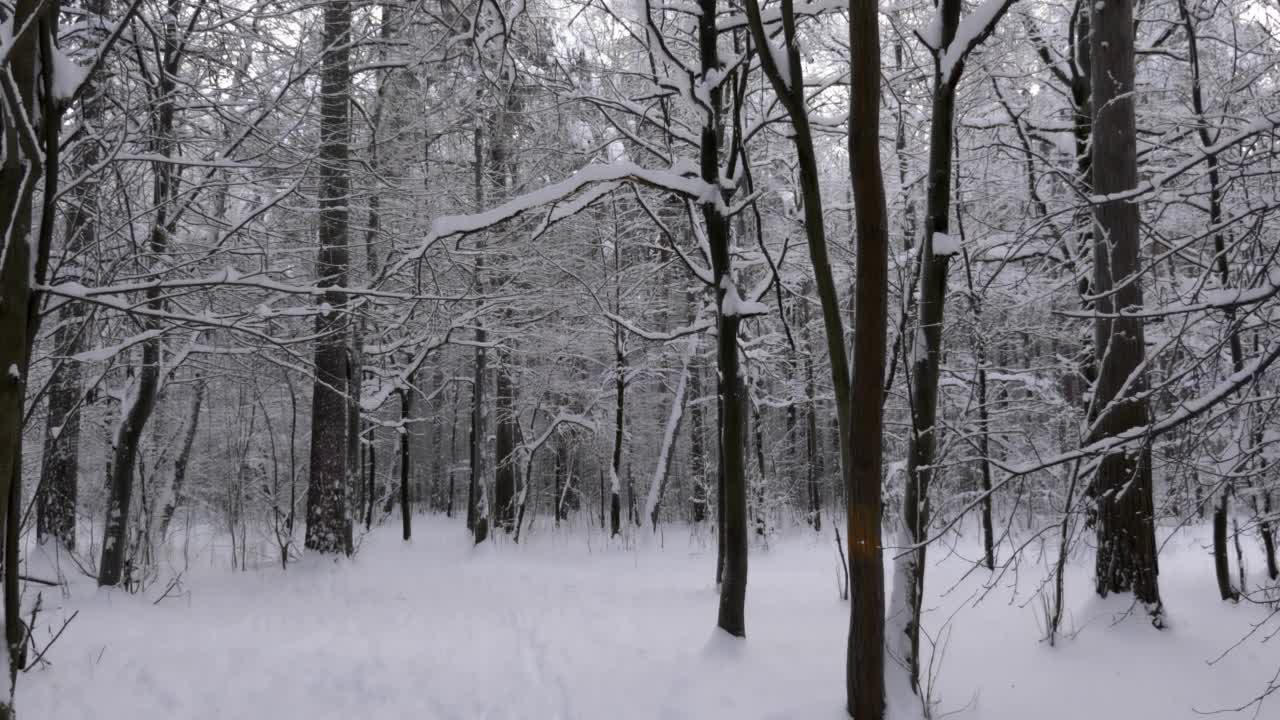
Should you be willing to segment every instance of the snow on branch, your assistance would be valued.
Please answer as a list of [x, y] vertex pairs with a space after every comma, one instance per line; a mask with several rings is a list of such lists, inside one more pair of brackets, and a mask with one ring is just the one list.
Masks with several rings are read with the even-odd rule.
[[[748, 300], [744, 299], [738, 294], [736, 284], [727, 276], [722, 279], [721, 285], [725, 292], [724, 296], [721, 302], [721, 315], [728, 317], [749, 317], [769, 314], [769, 307], [757, 299], [763, 296], [763, 292], [751, 293], [755, 299]], [[764, 287], [767, 291], [768, 284]]]
[[609, 163], [589, 165], [566, 179], [512, 199], [487, 211], [466, 215], [442, 216], [433, 221], [429, 235], [387, 270], [383, 277], [395, 275], [410, 264], [420, 260], [435, 243], [446, 238], [480, 232], [519, 217], [535, 209], [562, 202], [592, 185], [625, 181], [641, 184], [689, 198], [701, 203], [722, 202], [718, 187], [689, 174], [669, 169], [646, 168], [624, 159]]
[[692, 335], [696, 335], [707, 331], [714, 325], [713, 321], [698, 319], [693, 324], [663, 333], [644, 330], [626, 319], [611, 312], [606, 311], [603, 313], [606, 318], [632, 333], [646, 340], [660, 342], [668, 342]]
[[1091, 195], [1088, 200], [1094, 204], [1102, 204], [1111, 202], [1133, 200], [1162, 188], [1166, 184], [1205, 161], [1257, 135], [1275, 130], [1280, 124], [1280, 110], [1261, 116], [1248, 123], [1243, 129], [1213, 145], [1204, 148], [1180, 163], [1129, 190], [1103, 195]]
[[[697, 348], [698, 340], [697, 335], [689, 338], [681, 359], [681, 372], [669, 415], [664, 429], [663, 440], [646, 499], [643, 517], [652, 521], [670, 471], [671, 453], [679, 433], [686, 403], [687, 386], [690, 373], [689, 367], [691, 359]], [[695, 324], [701, 320], [701, 307], [695, 320]]]
[[958, 81], [963, 70], [963, 64], [971, 52], [988, 38], [1006, 12], [1016, 0], [986, 0], [959, 21], [955, 35], [946, 46], [942, 48], [942, 4], [940, 3], [929, 25], [919, 33], [921, 38], [939, 57], [939, 70], [943, 84], [953, 85]]
[[942, 537], [974, 508], [1012, 482], [1062, 464], [1110, 455], [1130, 447], [1150, 442], [1211, 410], [1260, 376], [1280, 358], [1280, 341], [1273, 341], [1265, 351], [1203, 395], [1180, 403], [1176, 409], [1154, 422], [1132, 428], [1118, 434], [1100, 439], [1076, 449], [1020, 465], [1009, 465], [992, 456], [988, 461], [1008, 475], [987, 490], [979, 493], [953, 516], [952, 520], [939, 527], [937, 531], [923, 541], [908, 547], [895, 547], [901, 553], [930, 544]]
[[[829, 14], [833, 14], [845, 10], [848, 6], [847, 0], [802, 0], [793, 4], [792, 15], [797, 18], [808, 16], [813, 17]], [[718, 32], [723, 33], [747, 27], [749, 21], [746, 13], [731, 13], [718, 21], [717, 26]], [[760, 12], [762, 23], [765, 27], [782, 23], [782, 7], [776, 5], [766, 8], [762, 8]]]

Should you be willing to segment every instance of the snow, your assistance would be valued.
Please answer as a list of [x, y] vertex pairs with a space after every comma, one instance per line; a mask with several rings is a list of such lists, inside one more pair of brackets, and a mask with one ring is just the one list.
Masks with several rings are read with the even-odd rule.
[[788, 51], [785, 45], [777, 45], [768, 41], [767, 45], [771, 59], [776, 67], [780, 78], [784, 86], [790, 87], [792, 78], [790, 64], [790, 59]]
[[[952, 81], [956, 66], [961, 62], [977, 43], [979, 37], [998, 21], [1013, 0], [986, 0], [961, 19], [957, 27], [955, 36], [947, 46], [940, 60], [940, 70], [942, 75], [948, 82]], [[940, 32], [940, 21], [935, 15], [935, 22], [938, 22]]]
[[727, 317], [732, 317], [736, 316], [743, 317], [768, 314], [768, 306], [760, 302], [741, 298], [734, 283], [726, 276], [721, 282], [726, 292], [721, 305], [721, 314]]
[[78, 65], [59, 49], [55, 47], [52, 56], [53, 75], [52, 80], [52, 94], [56, 100], [64, 102], [71, 100], [79, 87], [86, 79], [88, 68]]
[[[36, 637], [43, 642], [72, 612], [80, 612], [48, 654], [49, 666], [18, 676], [16, 704], [23, 717], [89, 720], [105, 716], [145, 720], [416, 718], [423, 720], [535, 718], [652, 720], [843, 718], [845, 645], [849, 606], [838, 598], [832, 578], [837, 566], [833, 536], [799, 529], [752, 550], [745, 641], [712, 632], [719, 598], [712, 577], [716, 541], [710, 531], [663, 525], [660, 536], [638, 529], [628, 543], [611, 542], [596, 528], [550, 532], [544, 517], [515, 544], [502, 538], [473, 548], [459, 520], [416, 516], [413, 543], [401, 543], [396, 527], [374, 530], [353, 560], [328, 561], [310, 556], [283, 573], [269, 556], [248, 573], [226, 569], [227, 538], [215, 542], [195, 527], [192, 562], [177, 593], [155, 604], [167, 581], [137, 596], [97, 590], [90, 578], [73, 575], [68, 597], [46, 588]], [[938, 711], [958, 720], [1071, 720], [1126, 717], [1180, 720], [1250, 700], [1276, 671], [1277, 652], [1261, 640], [1275, 621], [1213, 665], [1211, 661], [1266, 617], [1266, 608], [1217, 600], [1203, 526], [1163, 544], [1160, 581], [1172, 627], [1157, 632], [1139, 615], [1117, 622], [1131, 607], [1124, 597], [1096, 598], [1090, 580], [1091, 552], [1069, 566], [1064, 631], [1055, 648], [1041, 642], [1039, 601], [1033, 594], [1045, 569], [1033, 547], [1018, 572], [998, 576], [987, 598], [976, 601], [992, 577], [983, 569], [963, 578], [979, 548], [968, 540], [930, 554], [924, 629], [947, 643], [936, 659]], [[918, 700], [892, 689], [895, 718], [919, 718]], [[52, 558], [32, 557], [28, 573], [54, 578]], [[1258, 717], [1274, 717], [1275, 699]], [[170, 559], [182, 568], [180, 546]]]
[[[664, 430], [662, 443], [651, 480], [642, 516], [642, 522], [647, 522], [653, 515], [660, 502], [660, 496], [663, 491], [663, 479], [668, 476], [671, 454], [677, 439], [684, 411], [690, 359], [697, 349], [698, 338], [695, 334], [688, 340], [682, 358], [681, 372]], [[694, 322], [701, 320], [701, 311], [698, 316]]]
[[128, 349], [149, 340], [163, 335], [164, 331], [160, 329], [151, 329], [135, 335], [118, 344], [110, 346], [79, 352], [72, 356], [77, 362], [103, 362]]
[[482, 231], [536, 209], [554, 205], [594, 185], [628, 180], [680, 195], [700, 203], [716, 203], [718, 207], [723, 204], [718, 188], [714, 185], [669, 169], [646, 168], [623, 158], [618, 158], [609, 163], [588, 165], [564, 180], [549, 184], [490, 209], [469, 215], [440, 216], [434, 220], [427, 238], [420, 242], [383, 274], [394, 275], [422, 258], [430, 248], [443, 238]]
[[7, 59], [7, 55], [9, 51], [9, 45], [14, 41], [13, 29], [14, 18], [12, 13], [5, 13], [5, 17], [0, 20], [0, 60]]
[[960, 250], [961, 246], [961, 240], [960, 236], [934, 232], [932, 236], [932, 247], [934, 256], [948, 256], [957, 254]]
[[931, 17], [930, 21], [919, 33], [922, 40], [929, 48], [936, 50], [940, 48], [942, 44], [942, 19], [941, 15], [942, 9], [940, 2]]

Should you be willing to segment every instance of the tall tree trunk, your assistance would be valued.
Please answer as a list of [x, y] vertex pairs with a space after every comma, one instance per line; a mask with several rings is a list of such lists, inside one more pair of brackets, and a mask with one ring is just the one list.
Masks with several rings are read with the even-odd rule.
[[[483, 472], [484, 448], [487, 441], [484, 419], [484, 385], [486, 378], [486, 356], [485, 345], [488, 340], [487, 331], [478, 323], [474, 334], [476, 341], [473, 384], [470, 443], [470, 478], [468, 492], [467, 527], [472, 533], [476, 544], [483, 542], [488, 537], [488, 519], [489, 509]], [[477, 121], [474, 129], [473, 188], [477, 213], [484, 208], [485, 198], [483, 178], [484, 148], [483, 123]], [[478, 290], [483, 290], [484, 282], [484, 243], [482, 239], [477, 245], [478, 250], [475, 273], [475, 283]]]
[[[812, 357], [807, 355], [805, 359], [805, 373], [807, 406], [806, 417], [806, 439], [808, 459], [807, 470], [807, 483], [809, 521], [815, 532], [820, 532], [822, 525], [821, 515], [822, 503], [821, 483], [823, 472], [823, 459], [819, 444], [819, 434], [817, 416], [816, 386], [814, 381]], [[811, 347], [806, 338], [806, 348]]]
[[[615, 371], [615, 428], [610, 469], [610, 499], [609, 504], [610, 536], [617, 536], [621, 530], [621, 466], [624, 438], [626, 372], [627, 368], [621, 327], [615, 326], [614, 333]], [[617, 245], [615, 242], [615, 254]]]
[[[57, 353], [64, 358], [55, 367], [50, 381], [46, 435], [37, 501], [37, 536], [41, 541], [51, 535], [71, 551], [75, 549], [76, 511], [78, 489], [81, 389], [80, 363], [69, 359], [81, 348], [84, 331], [84, 305], [77, 302], [64, 302], [59, 308], [54, 344]], [[104, 92], [100, 84], [88, 77], [81, 95], [81, 120], [91, 137], [78, 145], [78, 153], [71, 159], [70, 174], [82, 178], [71, 190], [66, 216], [66, 261], [60, 269], [59, 281], [84, 282], [87, 273], [80, 260], [81, 252], [97, 239], [99, 183], [94, 167], [100, 162], [101, 148], [96, 139], [102, 120]], [[85, 11], [94, 22], [104, 23], [110, 0], [86, 0]]]
[[[468, 497], [468, 526], [471, 530], [476, 544], [483, 542], [488, 537], [488, 506], [483, 473], [483, 450], [485, 442], [484, 403], [484, 390], [486, 355], [483, 346], [477, 346], [475, 356], [471, 421], [470, 469], [471, 473]], [[482, 328], [477, 328], [476, 333], [477, 344], [486, 342], [486, 331]]]
[[495, 524], [508, 533], [516, 530], [517, 454], [517, 440], [514, 390], [510, 372], [511, 357], [509, 351], [501, 348], [497, 354], [495, 409], [495, 453], [496, 457], [494, 499]]
[[[1124, 199], [1095, 203], [1094, 283], [1096, 296], [1095, 350], [1099, 371], [1094, 396], [1096, 417], [1091, 441], [1111, 437], [1148, 423], [1143, 320], [1123, 312], [1142, 306], [1138, 206]], [[1096, 579], [1098, 593], [1133, 592], [1159, 626], [1162, 610], [1158, 587], [1158, 569], [1153, 517], [1151, 448], [1145, 444], [1139, 450], [1114, 452], [1101, 459], [1095, 482], [1098, 507]], [[1093, 125], [1092, 166], [1093, 191], [1101, 196], [1128, 191], [1137, 186], [1136, 137], [1134, 89], [1134, 0], [1114, 0], [1093, 5], [1091, 48]]]
[[350, 66], [351, 4], [346, 0], [329, 0], [324, 4], [320, 112], [319, 256], [317, 265], [318, 285], [327, 288], [323, 296], [326, 307], [316, 320], [315, 375], [311, 413], [310, 482], [307, 490], [305, 548], [330, 555], [347, 550], [350, 527], [346, 498], [349, 473], [359, 470], [350, 466], [351, 404], [348, 400], [349, 390], [360, 383], [350, 350], [352, 332], [346, 313], [347, 296], [343, 289], [347, 283], [349, 267], [349, 216]]
[[[164, 307], [161, 289], [150, 286], [145, 293], [147, 309], [153, 313], [143, 317], [142, 324], [151, 334], [142, 342], [141, 363], [131, 396], [126, 395], [120, 424], [115, 434], [113, 455], [109, 466], [107, 511], [98, 576], [99, 586], [116, 586], [123, 579], [128, 541], [128, 528], [135, 467], [143, 433], [157, 401], [160, 375], [160, 343], [158, 314]], [[179, 34], [179, 0], [169, 0], [164, 21], [163, 51], [157, 69], [158, 80], [154, 98], [155, 111], [152, 116], [152, 150], [160, 159], [152, 164], [153, 180], [152, 197], [155, 208], [155, 216], [149, 232], [147, 253], [158, 261], [167, 251], [169, 237], [176, 229], [170, 219], [171, 204], [178, 192], [179, 175], [175, 165], [169, 162], [177, 150], [174, 130], [176, 78], [183, 50]]]
[[[746, 409], [738, 352], [738, 337], [742, 318], [735, 309], [728, 312], [726, 299], [735, 282], [733, 274], [730, 225], [713, 200], [707, 200], [700, 207], [710, 252], [717, 316], [716, 354], [721, 402], [720, 437], [721, 509], [720, 525], [723, 536], [723, 562], [721, 566], [718, 627], [734, 636], [745, 636], [745, 599], [748, 565], [747, 490], [746, 486], [744, 425]], [[713, 186], [719, 186], [721, 174], [720, 147], [724, 137], [724, 103], [722, 85], [716, 82], [709, 93], [710, 107], [701, 127], [700, 152], [701, 180]], [[716, 24], [717, 0], [699, 0], [697, 36], [701, 71], [705, 76], [722, 70], [718, 47], [718, 33]]]
[[849, 423], [841, 426], [843, 444], [849, 449], [843, 454], [847, 495], [850, 596], [850, 627], [846, 661], [846, 710], [856, 720], [877, 720], [884, 716], [884, 582], [881, 543], [881, 500], [883, 413], [881, 383], [885, 373], [888, 302], [888, 222], [879, 148], [880, 46], [876, 1], [864, 0], [850, 5], [849, 37], [853, 80], [850, 95], [849, 159], [856, 213], [856, 293]]
[[401, 415], [401, 425], [399, 429], [400, 459], [400, 477], [399, 500], [401, 509], [402, 529], [402, 536], [404, 541], [410, 541], [412, 532], [411, 524], [412, 510], [410, 494], [411, 472], [411, 456], [410, 439], [408, 428], [411, 415], [411, 391], [406, 389], [400, 391]]
[[926, 212], [922, 252], [918, 324], [922, 340], [913, 344], [917, 356], [912, 364], [911, 391], [912, 432], [909, 437], [908, 463], [902, 505], [903, 533], [899, 545], [916, 549], [900, 554], [894, 565], [894, 592], [889, 613], [906, 638], [900, 638], [900, 653], [906, 665], [912, 690], [919, 693], [919, 643], [926, 557], [926, 542], [930, 517], [929, 491], [936, 457], [938, 385], [939, 381], [944, 310], [949, 263], [956, 243], [949, 234], [955, 86], [942, 62], [943, 54], [955, 38], [961, 11], [961, 0], [942, 0], [938, 12], [941, 44], [935, 55], [935, 63]]
[[[1221, 288], [1230, 288], [1230, 269], [1224, 232], [1218, 229], [1222, 222], [1223, 190], [1220, 175], [1218, 154], [1207, 153], [1205, 161], [1209, 186], [1208, 209], [1208, 223], [1212, 233], [1215, 267]], [[1179, 0], [1178, 7], [1187, 37], [1188, 59], [1191, 71], [1191, 92], [1192, 108], [1198, 119], [1198, 134], [1202, 147], [1207, 151], [1214, 145], [1219, 135], [1211, 132], [1203, 97], [1197, 27], [1192, 18], [1185, 0]], [[1226, 526], [1229, 509], [1229, 498], [1234, 489], [1234, 482], [1230, 473], [1214, 508], [1213, 523], [1213, 551], [1219, 590], [1224, 600], [1238, 600], [1239, 592], [1231, 585], [1226, 540]], [[1224, 309], [1224, 325], [1226, 329], [1233, 373], [1239, 373], [1244, 367], [1242, 341], [1234, 307]], [[1253, 513], [1262, 517], [1259, 524], [1271, 578], [1277, 577], [1275, 550], [1270, 521], [1260, 512], [1257, 500], [1253, 499]], [[1246, 444], [1241, 450], [1244, 456], [1251, 454]], [[1248, 437], [1258, 434], [1245, 432], [1241, 436]]]

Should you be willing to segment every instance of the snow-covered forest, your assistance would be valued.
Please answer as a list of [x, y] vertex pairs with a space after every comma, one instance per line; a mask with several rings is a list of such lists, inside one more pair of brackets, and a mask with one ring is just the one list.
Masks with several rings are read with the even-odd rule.
[[0, 509], [5, 689], [0, 720], [227, 718], [887, 718], [1056, 719], [1280, 717], [1280, 107], [1280, 5], [1257, 0], [0, 0]]

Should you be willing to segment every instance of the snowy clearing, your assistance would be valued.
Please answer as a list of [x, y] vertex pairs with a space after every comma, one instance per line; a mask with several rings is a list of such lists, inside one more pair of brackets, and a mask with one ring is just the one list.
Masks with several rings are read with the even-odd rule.
[[[353, 561], [310, 558], [283, 573], [277, 566], [237, 573], [221, 565], [222, 557], [195, 556], [180, 595], [153, 604], [166, 582], [138, 596], [98, 589], [89, 578], [74, 577], [67, 599], [47, 587], [39, 641], [75, 610], [80, 613], [50, 653], [50, 665], [20, 678], [17, 700], [24, 717], [66, 720], [111, 717], [151, 720], [226, 718], [833, 718], [843, 717], [843, 672], [848, 606], [836, 596], [834, 537], [798, 530], [752, 551], [745, 642], [713, 634], [718, 595], [712, 579], [715, 538], [668, 526], [659, 537], [638, 529], [630, 547], [605, 543], [599, 531], [535, 532], [520, 546], [503, 539], [474, 548], [459, 521], [423, 516], [412, 544], [404, 544], [389, 526], [372, 532]], [[1178, 533], [1163, 547], [1161, 581], [1172, 627], [1157, 632], [1138, 614], [1116, 624], [1128, 607], [1125, 599], [1099, 600], [1091, 590], [1091, 552], [1068, 575], [1067, 637], [1055, 649], [1039, 641], [1037, 584], [1044, 575], [1037, 547], [1023, 560], [1021, 591], [1013, 592], [1019, 573], [1004, 573], [984, 602], [971, 603], [991, 576], [982, 569], [961, 580], [976, 553], [939, 546], [931, 557], [925, 628], [932, 637], [952, 617], [935, 687], [939, 713], [982, 720], [1148, 718], [1176, 720], [1249, 701], [1280, 665], [1280, 650], [1255, 635], [1214, 665], [1207, 664], [1267, 616], [1261, 608], [1223, 604], [1215, 597], [1204, 533]], [[894, 717], [918, 717], [919, 707], [899, 701]], [[31, 563], [50, 573], [49, 558], [35, 553]]]

